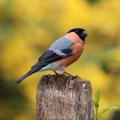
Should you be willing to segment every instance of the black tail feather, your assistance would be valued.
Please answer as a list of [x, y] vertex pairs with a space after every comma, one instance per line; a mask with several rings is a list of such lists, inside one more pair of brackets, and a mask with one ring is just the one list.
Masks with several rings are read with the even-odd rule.
[[32, 74], [40, 70], [44, 65], [43, 63], [37, 63], [37, 64], [33, 66], [31, 70], [29, 71], [24, 75], [17, 80], [16, 84], [20, 83], [21, 82], [26, 78]]
[[16, 84], [20, 83], [21, 82], [26, 78], [32, 74], [34, 73], [31, 71], [30, 71], [28, 72], [17, 80]]

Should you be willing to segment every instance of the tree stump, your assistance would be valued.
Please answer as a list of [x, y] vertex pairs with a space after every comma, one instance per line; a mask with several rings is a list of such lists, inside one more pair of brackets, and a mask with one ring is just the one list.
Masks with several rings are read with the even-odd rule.
[[94, 118], [94, 114], [92, 100], [92, 90], [90, 82], [86, 80], [83, 80], [77, 76], [71, 76], [62, 74], [60, 75], [47, 75], [43, 76], [39, 82], [37, 87], [36, 100], [36, 114], [37, 120], [93, 120]]

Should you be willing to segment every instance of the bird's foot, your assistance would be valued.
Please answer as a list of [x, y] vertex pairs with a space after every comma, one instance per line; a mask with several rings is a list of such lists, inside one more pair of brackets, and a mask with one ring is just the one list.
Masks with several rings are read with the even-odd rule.
[[54, 75], [59, 75], [59, 73], [58, 73], [54, 70], [52, 71], [56, 74]]
[[[73, 76], [69, 73], [64, 71], [63, 74], [65, 74], [67, 76]], [[54, 70], [52, 71], [56, 74], [54, 75], [60, 76], [58, 75], [63, 75], [61, 74], [60, 74]]]
[[70, 73], [66, 72], [63, 73], [68, 76], [72, 76]]

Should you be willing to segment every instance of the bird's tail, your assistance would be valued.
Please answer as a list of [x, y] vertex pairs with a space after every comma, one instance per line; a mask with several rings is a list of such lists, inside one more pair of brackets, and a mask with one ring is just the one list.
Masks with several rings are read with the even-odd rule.
[[20, 83], [21, 82], [26, 78], [32, 74], [35, 73], [31, 70], [29, 71], [24, 75], [17, 80], [16, 84]]

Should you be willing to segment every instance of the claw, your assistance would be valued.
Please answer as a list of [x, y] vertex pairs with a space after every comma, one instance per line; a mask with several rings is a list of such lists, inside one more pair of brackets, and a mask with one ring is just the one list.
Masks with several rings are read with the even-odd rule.
[[67, 72], [64, 72], [66, 75], [71, 76], [71, 74]]
[[57, 75], [59, 75], [59, 73], [57, 73], [54, 69], [53, 72]]

